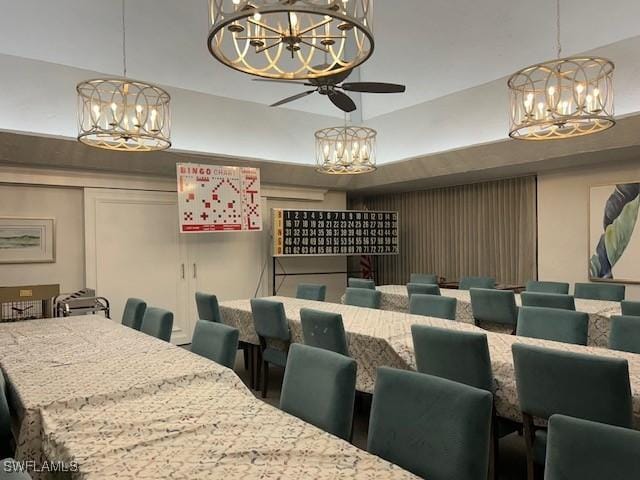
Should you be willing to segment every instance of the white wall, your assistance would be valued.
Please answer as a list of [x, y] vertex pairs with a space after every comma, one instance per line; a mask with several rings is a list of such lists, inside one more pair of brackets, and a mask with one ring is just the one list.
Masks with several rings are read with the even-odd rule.
[[76, 291], [84, 286], [84, 247], [83, 194], [81, 188], [40, 187], [36, 186], [0, 184], [0, 216], [31, 217], [41, 217], [56, 218], [55, 229], [56, 258], [55, 263], [27, 264], [0, 264], [0, 286], [47, 284], [59, 284], [62, 292]]
[[[640, 181], [640, 161], [605, 164], [597, 166], [573, 168], [538, 175], [538, 237], [539, 279], [545, 280], [567, 281], [571, 283], [588, 281], [588, 260], [589, 256], [588, 233], [589, 188], [593, 185], [624, 183]], [[640, 300], [640, 285], [627, 285], [627, 299]], [[636, 278], [640, 279], [640, 264], [638, 270]]]

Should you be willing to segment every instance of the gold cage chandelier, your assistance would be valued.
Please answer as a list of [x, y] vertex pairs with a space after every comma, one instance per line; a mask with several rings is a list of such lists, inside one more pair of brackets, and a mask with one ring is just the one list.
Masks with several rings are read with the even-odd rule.
[[171, 146], [170, 135], [170, 95], [164, 90], [156, 86], [126, 78], [125, 19], [125, 4], [122, 0], [122, 37], [123, 59], [123, 77], [87, 80], [79, 83], [76, 88], [78, 95], [78, 140], [92, 147], [129, 152], [143, 152], [167, 149]]
[[351, 126], [345, 124], [344, 126], [324, 128], [315, 132], [316, 154], [316, 165], [319, 172], [327, 174], [359, 174], [371, 172], [376, 170], [376, 148], [377, 132], [369, 127]]
[[527, 67], [513, 74], [508, 81], [510, 96], [511, 123], [509, 136], [516, 139], [533, 140], [561, 139], [591, 134], [603, 131], [615, 125], [614, 114], [613, 74], [614, 64], [605, 58], [584, 56], [561, 58], [560, 27], [560, 4], [557, 0], [557, 59]]
[[371, 29], [373, 0], [209, 0], [210, 30], [208, 40], [209, 51], [217, 60], [236, 70], [261, 77], [275, 79], [307, 79], [324, 77], [352, 69], [367, 60], [373, 52], [374, 41]]

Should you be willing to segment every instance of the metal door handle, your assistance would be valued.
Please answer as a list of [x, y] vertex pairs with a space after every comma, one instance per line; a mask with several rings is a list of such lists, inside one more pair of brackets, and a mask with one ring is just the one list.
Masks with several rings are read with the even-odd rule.
[[197, 278], [197, 266], [194, 262], [193, 267], [193, 277], [194, 279]]
[[181, 279], [185, 280], [185, 265], [183, 264], [181, 264]]

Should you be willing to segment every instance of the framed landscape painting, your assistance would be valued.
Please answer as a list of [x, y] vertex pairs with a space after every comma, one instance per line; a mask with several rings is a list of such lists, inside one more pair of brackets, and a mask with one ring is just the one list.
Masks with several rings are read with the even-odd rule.
[[0, 217], [0, 263], [51, 263], [55, 261], [55, 220], [50, 218], [34, 218]]
[[640, 182], [590, 187], [589, 218], [589, 276], [591, 280], [626, 283], [640, 283], [640, 228], [638, 219], [640, 206]]

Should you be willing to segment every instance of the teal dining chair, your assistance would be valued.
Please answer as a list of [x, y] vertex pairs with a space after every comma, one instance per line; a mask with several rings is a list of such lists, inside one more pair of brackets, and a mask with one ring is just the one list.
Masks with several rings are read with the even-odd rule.
[[499, 324], [505, 326], [514, 333], [516, 328], [518, 311], [515, 299], [515, 293], [510, 290], [502, 290], [475, 288], [470, 288], [470, 293], [471, 303], [474, 320], [477, 326], [488, 323], [493, 324]]
[[374, 309], [379, 309], [381, 302], [381, 292], [374, 290], [363, 288], [352, 288], [350, 287], [346, 289], [345, 300], [346, 305], [356, 306]]
[[526, 337], [535, 338], [573, 344], [587, 345], [588, 335], [589, 317], [587, 313], [558, 309], [542, 307], [521, 307], [519, 312], [516, 335]]
[[520, 294], [522, 306], [533, 307], [542, 307], [560, 309], [575, 311], [575, 304], [574, 297], [570, 295], [536, 292], [529, 292], [525, 291]]
[[620, 302], [625, 299], [625, 285], [602, 283], [576, 283], [574, 289], [574, 294], [575, 298], [607, 301]]
[[317, 301], [325, 301], [326, 295], [326, 286], [318, 284], [299, 284], [297, 287], [296, 298], [301, 299]]
[[633, 316], [624, 315], [620, 316], [612, 316], [610, 325], [609, 344], [610, 349], [640, 354], [640, 316]]
[[410, 278], [410, 283], [415, 284], [427, 284], [438, 285], [438, 276], [435, 274], [411, 273]]
[[320, 348], [338, 353], [342, 355], [349, 356], [347, 340], [342, 317], [339, 313], [335, 313], [315, 310], [307, 308], [301, 308], [300, 313], [301, 322], [304, 344], [314, 347]]
[[552, 415], [549, 421], [548, 430], [548, 443], [545, 467], [545, 480], [628, 480], [639, 477], [640, 471], [640, 432], [632, 429], [618, 427], [562, 415]]
[[198, 320], [195, 327], [191, 347], [191, 352], [207, 358], [223, 366], [233, 369], [235, 364], [236, 354], [238, 349], [239, 333], [238, 329], [219, 323], [206, 320]]
[[274, 365], [283, 368], [287, 366], [287, 357], [291, 340], [291, 335], [283, 303], [271, 300], [254, 298], [250, 300], [255, 330], [259, 338], [262, 361], [257, 370], [257, 378], [258, 388], [262, 382], [262, 398], [266, 398], [269, 378], [269, 366]]
[[534, 426], [534, 418], [545, 420], [555, 414], [562, 414], [584, 419], [628, 428], [632, 427], [632, 401], [627, 360], [622, 359], [603, 357], [593, 355], [549, 349], [515, 342], [512, 346], [517, 392], [522, 414], [526, 447], [528, 480], [534, 480], [537, 470], [545, 465], [547, 442], [547, 430]]
[[636, 316], [640, 317], [640, 302], [636, 301], [621, 301], [621, 311], [622, 315], [632, 316]]
[[377, 373], [370, 418], [368, 438], [368, 451], [423, 478], [431, 480], [471, 479], [485, 479], [488, 472], [492, 407], [492, 396], [489, 392], [445, 379], [420, 373], [381, 367]]
[[348, 278], [348, 287], [356, 288], [369, 289], [375, 290], [375, 284], [374, 280], [357, 278]]
[[195, 296], [198, 318], [198, 319], [203, 320], [220, 323], [222, 322], [220, 313], [218, 300], [216, 295], [199, 292], [196, 292]]
[[456, 316], [457, 300], [454, 298], [436, 295], [416, 294], [412, 294], [409, 300], [409, 313], [413, 314], [450, 320], [455, 320]]
[[142, 300], [137, 298], [129, 298], [126, 302], [122, 318], [122, 325], [132, 328], [136, 330], [140, 330], [143, 317], [147, 307], [147, 303]]
[[491, 277], [480, 277], [469, 276], [465, 277], [462, 277], [459, 282], [459, 290], [468, 290], [472, 288], [493, 289], [495, 288], [495, 278]]
[[570, 285], [564, 282], [542, 281], [527, 281], [525, 291], [530, 292], [546, 293], [563, 294], [568, 294]]
[[153, 307], [146, 308], [140, 331], [156, 338], [169, 342], [171, 337], [173, 325], [174, 317], [173, 313], [167, 310]]
[[24, 463], [18, 462], [12, 458], [5, 458], [0, 461], [0, 480], [31, 480], [31, 476], [27, 472], [21, 470], [25, 467]]
[[300, 344], [293, 344], [290, 349], [284, 376], [280, 401], [280, 409], [318, 427], [327, 432], [345, 440], [350, 439], [352, 429], [357, 368], [355, 360], [335, 352]]
[[406, 285], [408, 296], [410, 297], [414, 294], [441, 295], [438, 285], [432, 284], [410, 283]]
[[11, 415], [7, 399], [7, 394], [6, 383], [4, 373], [0, 370], [0, 458], [11, 457], [14, 453], [14, 441], [11, 428]]

